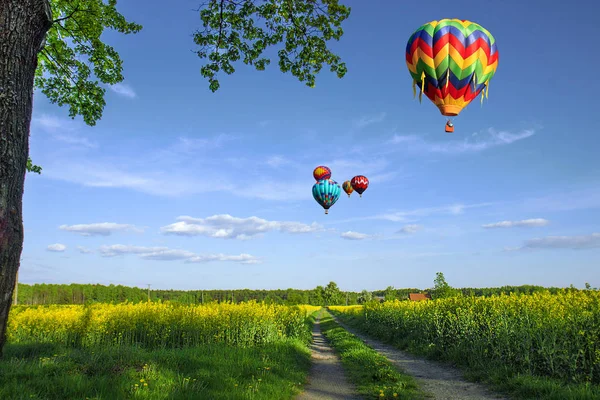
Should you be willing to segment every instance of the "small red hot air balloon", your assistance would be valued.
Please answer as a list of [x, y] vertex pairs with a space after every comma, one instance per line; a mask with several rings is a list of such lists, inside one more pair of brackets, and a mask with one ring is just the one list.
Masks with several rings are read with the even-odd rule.
[[367, 189], [369, 184], [369, 181], [365, 176], [359, 175], [352, 178], [351, 183], [352, 188], [358, 193], [360, 197], [362, 197], [362, 193]]
[[351, 194], [354, 190], [352, 187], [351, 182], [348, 180], [347, 180], [343, 183], [342, 187], [345, 192], [350, 198]]
[[317, 182], [326, 179], [330, 179], [332, 174], [330, 169], [326, 166], [319, 166], [315, 168], [313, 172], [313, 176]]

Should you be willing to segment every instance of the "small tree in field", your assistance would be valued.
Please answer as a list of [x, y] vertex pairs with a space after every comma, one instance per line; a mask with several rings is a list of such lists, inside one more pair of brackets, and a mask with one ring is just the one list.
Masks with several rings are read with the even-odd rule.
[[359, 304], [363, 304], [372, 300], [373, 296], [372, 293], [366, 290], [362, 290], [358, 298], [358, 302]]
[[434, 299], [450, 297], [456, 296], [460, 294], [460, 291], [451, 287], [446, 281], [443, 272], [437, 272], [434, 281], [434, 287], [431, 291], [432, 297]]
[[394, 287], [393, 286], [389, 286], [385, 289], [384, 293], [384, 297], [385, 301], [391, 301], [397, 299], [397, 293]]

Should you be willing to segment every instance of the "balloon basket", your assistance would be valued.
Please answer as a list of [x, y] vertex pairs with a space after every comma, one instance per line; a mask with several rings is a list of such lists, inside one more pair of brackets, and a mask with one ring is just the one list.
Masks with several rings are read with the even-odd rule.
[[326, 208], [325, 213], [326, 214], [328, 214], [328, 210]]

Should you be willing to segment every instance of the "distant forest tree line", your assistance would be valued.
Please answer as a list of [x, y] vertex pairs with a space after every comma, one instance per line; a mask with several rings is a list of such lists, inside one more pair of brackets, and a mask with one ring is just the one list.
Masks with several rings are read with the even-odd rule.
[[[397, 289], [391, 286], [383, 290], [352, 292], [341, 291], [335, 282], [331, 282], [326, 286], [319, 286], [310, 290], [289, 289], [281, 290], [254, 290], [250, 289], [232, 290], [169, 290], [141, 288], [118, 285], [82, 284], [18, 284], [17, 304], [35, 305], [50, 304], [74, 304], [107, 303], [152, 301], [168, 301], [186, 304], [198, 304], [212, 302], [231, 302], [235, 303], [252, 300], [289, 305], [303, 304], [318, 305], [354, 305], [373, 300], [408, 300], [408, 293], [431, 293], [434, 298], [450, 295], [485, 296], [514, 293], [531, 294], [538, 291], [548, 290], [554, 294], [563, 288], [527, 285], [517, 286], [506, 286], [495, 288], [465, 288], [455, 289], [444, 283], [441, 292], [438, 283], [434, 288], [425, 290], [410, 288]], [[577, 290], [571, 285], [572, 290]]]

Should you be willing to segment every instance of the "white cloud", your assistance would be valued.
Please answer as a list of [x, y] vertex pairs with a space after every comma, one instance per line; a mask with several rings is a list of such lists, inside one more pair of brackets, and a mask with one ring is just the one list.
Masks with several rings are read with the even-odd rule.
[[423, 228], [419, 225], [413, 224], [409, 225], [406, 225], [401, 228], [398, 232], [399, 233], [414, 234], [414, 233]]
[[82, 246], [77, 246], [77, 250], [78, 249], [80, 253], [85, 254], [89, 254], [93, 253], [93, 251]]
[[232, 190], [233, 194], [241, 197], [252, 198], [271, 201], [293, 201], [306, 199], [307, 197], [311, 197], [311, 187], [315, 183], [310, 181], [306, 182], [292, 182], [288, 183], [284, 186], [280, 186], [274, 185], [272, 180], [266, 180], [255, 181], [250, 185]]
[[366, 239], [370, 237], [370, 235], [351, 231], [343, 232], [340, 236], [345, 239], [350, 240], [362, 240]]
[[423, 136], [415, 135], [401, 135], [395, 134], [390, 141], [391, 144], [400, 145], [401, 150], [429, 153], [455, 154], [484, 151], [490, 148], [509, 144], [531, 137], [536, 133], [535, 129], [527, 129], [516, 133], [512, 133], [507, 131], [497, 131], [490, 127], [486, 132], [480, 133], [476, 133], [459, 141], [454, 140], [446, 142], [437, 142], [427, 141]]
[[217, 261], [223, 261], [238, 262], [244, 264], [255, 264], [260, 263], [260, 259], [254, 256], [247, 254], [234, 255], [216, 254], [197, 254], [189, 251], [178, 249], [170, 249], [166, 247], [147, 247], [116, 244], [114, 245], [105, 245], [100, 247], [100, 254], [104, 257], [113, 257], [121, 255], [133, 254], [138, 255], [141, 259], [164, 261], [183, 260], [187, 263], [203, 263]]
[[77, 233], [83, 236], [108, 236], [115, 232], [122, 231], [130, 231], [140, 233], [142, 233], [144, 230], [133, 225], [104, 222], [104, 223], [83, 224], [71, 225], [63, 225], [59, 226], [59, 229], [71, 232]]
[[385, 111], [380, 113], [372, 116], [364, 116], [359, 119], [354, 121], [354, 123], [353, 123], [356, 128], [360, 129], [372, 124], [381, 122], [385, 119], [386, 115]]
[[109, 87], [112, 91], [122, 96], [130, 98], [135, 98], [136, 94], [132, 87], [126, 84], [122, 83], [116, 83], [118, 84], [110, 85]]
[[482, 227], [487, 229], [500, 228], [525, 227], [539, 227], [546, 226], [550, 223], [548, 220], [540, 218], [533, 219], [529, 219], [517, 221], [504, 221], [482, 225]]
[[482, 203], [467, 205], [458, 203], [444, 206], [436, 207], [420, 208], [411, 210], [387, 213], [371, 217], [368, 219], [380, 219], [398, 222], [406, 221], [410, 217], [424, 217], [437, 214], [441, 214], [458, 215], [463, 214], [466, 209], [485, 207], [492, 205], [492, 203]]
[[597, 180], [578, 186], [563, 187], [561, 191], [552, 193], [545, 196], [533, 197], [519, 200], [511, 204], [511, 208], [516, 207], [527, 212], [554, 212], [569, 211], [581, 209], [589, 209], [600, 208], [600, 184]]
[[145, 253], [140, 253], [139, 255], [141, 258], [155, 260], [180, 260], [189, 259], [196, 256], [194, 253], [185, 250], [171, 249], [161, 249], [159, 250], [155, 250]]
[[186, 263], [203, 263], [215, 261], [230, 262], [238, 262], [244, 264], [256, 264], [261, 263], [259, 259], [249, 254], [243, 253], [239, 255], [230, 255], [218, 254], [202, 255], [196, 256], [186, 260]]
[[600, 233], [593, 233], [589, 235], [567, 236], [550, 236], [542, 238], [538, 238], [527, 240], [521, 248], [522, 249], [586, 249], [600, 248]]
[[60, 131], [65, 130], [73, 130], [74, 121], [62, 118], [47, 114], [43, 114], [38, 117], [34, 117], [34, 122], [40, 125], [40, 127], [47, 131], [52, 132]]
[[328, 222], [328, 225], [344, 223], [363, 220], [384, 220], [394, 222], [406, 222], [413, 221], [417, 218], [422, 217], [426, 217], [434, 215], [459, 215], [464, 214], [465, 210], [486, 207], [496, 204], [490, 202], [488, 203], [464, 204], [459, 203], [436, 207], [419, 208], [410, 210], [398, 211], [392, 211], [385, 213], [369, 216], [352, 218]]
[[318, 224], [314, 223], [310, 225], [298, 222], [274, 221], [270, 221], [260, 218], [254, 216], [246, 218], [242, 218], [234, 217], [228, 214], [222, 214], [220, 215], [215, 215], [205, 218], [195, 218], [187, 216], [181, 216], [177, 218], [178, 222], [162, 227], [161, 230], [164, 234], [171, 234], [185, 236], [206, 236], [216, 238], [239, 239], [248, 239], [265, 233], [271, 231], [277, 231], [294, 234], [303, 233], [309, 233], [319, 231], [321, 228]]
[[272, 156], [267, 159], [266, 164], [272, 167], [277, 167], [290, 163], [290, 161], [286, 158], [282, 156], [276, 155], [277, 156]]
[[518, 251], [522, 249], [521, 247], [514, 247], [506, 246], [508, 247], [504, 247], [503, 251], [506, 252], [511, 252]]
[[73, 136], [56, 134], [57, 135], [52, 135], [54, 139], [65, 143], [74, 145], [78, 145], [89, 148], [95, 148], [98, 146], [97, 143], [93, 142], [88, 139], [84, 137]]
[[100, 254], [105, 257], [112, 257], [120, 255], [129, 254], [140, 254], [151, 253], [164, 250], [169, 250], [165, 247], [151, 247], [137, 246], [116, 244], [114, 245], [104, 245], [99, 248]]
[[374, 159], [361, 161], [348, 159], [335, 159], [323, 164], [330, 168], [332, 172], [332, 178], [339, 183], [341, 183], [346, 180], [350, 180], [353, 176], [360, 175], [365, 175], [372, 182], [372, 175], [386, 171], [389, 166], [389, 162], [383, 158], [376, 158]]
[[81, 124], [71, 119], [61, 118], [47, 114], [41, 114], [40, 116], [33, 119], [34, 123], [43, 130], [49, 133], [53, 139], [67, 144], [85, 147], [88, 148], [96, 148], [98, 144], [76, 133]]
[[[189, 137], [179, 137], [177, 142], [169, 148], [170, 151], [176, 153], [186, 153], [193, 156], [199, 151], [204, 150], [219, 148], [223, 146], [227, 142], [235, 139], [235, 136], [228, 134], [219, 134], [209, 138]], [[172, 155], [179, 158], [180, 154], [179, 154]]]
[[[96, 153], [85, 156], [55, 157], [39, 161], [44, 164], [43, 179], [49, 178], [97, 188], [123, 188], [154, 195], [168, 197], [176, 197], [217, 192], [229, 194], [237, 197], [266, 200], [276, 202], [289, 202], [310, 199], [310, 189], [312, 185], [311, 173], [314, 161], [307, 161], [312, 157], [300, 156], [301, 163], [283, 154], [275, 155], [269, 159], [256, 159], [263, 156], [250, 156], [239, 153], [240, 143], [246, 137], [223, 134], [209, 137], [181, 137], [171, 145], [149, 152], [137, 152], [135, 156], [118, 158]], [[334, 178], [340, 183], [359, 174], [367, 175], [373, 184], [388, 181], [396, 176], [396, 171], [390, 170], [388, 161], [381, 157], [373, 159], [366, 158], [360, 161], [353, 160], [335, 159], [326, 164], [333, 168]], [[287, 182], [285, 186], [273, 185], [273, 181], [283, 179]], [[223, 145], [228, 141], [235, 139], [235, 146]], [[242, 174], [246, 179], [238, 181]]]
[[[199, 178], [188, 171], [183, 171], [168, 173], [161, 171], [152, 171], [134, 172], [131, 168], [119, 167], [113, 162], [100, 162], [96, 163], [80, 160], [76, 162], [66, 161], [59, 163], [44, 165], [44, 175], [49, 178], [62, 180], [90, 187], [117, 188], [126, 188], [149, 194], [168, 197], [177, 197], [185, 195], [219, 191], [239, 191], [239, 188], [220, 179]], [[212, 171], [208, 170], [205, 176], [211, 176]]]
[[49, 251], [56, 252], [63, 252], [67, 249], [66, 245], [58, 243], [55, 244], [52, 244], [47, 246], [47, 250]]

